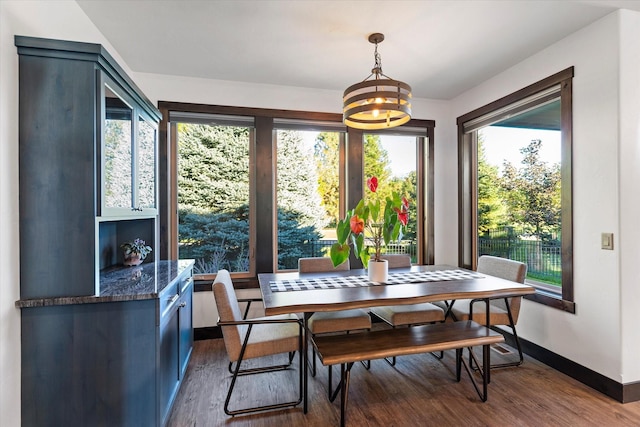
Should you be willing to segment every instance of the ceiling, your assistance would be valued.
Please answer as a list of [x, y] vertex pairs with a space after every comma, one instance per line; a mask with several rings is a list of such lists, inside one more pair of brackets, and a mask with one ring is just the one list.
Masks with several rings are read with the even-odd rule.
[[302, 87], [342, 91], [348, 86], [366, 78], [374, 64], [374, 46], [367, 41], [368, 35], [374, 32], [383, 32], [386, 38], [379, 46], [383, 72], [390, 77], [412, 85], [414, 98], [451, 99], [583, 27], [619, 8], [640, 11], [640, 1], [508, 0], [408, 1], [396, 0], [376, 1], [358, 0], [326, 1], [216, 0], [204, 1], [182, 0], [77, 0], [78, 4], [119, 53], [133, 71], [139, 72]]

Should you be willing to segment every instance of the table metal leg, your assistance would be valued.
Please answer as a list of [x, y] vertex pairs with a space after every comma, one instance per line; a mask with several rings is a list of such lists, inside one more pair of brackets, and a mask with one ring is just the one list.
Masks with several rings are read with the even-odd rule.
[[308, 410], [308, 347], [309, 343], [310, 335], [308, 328], [308, 322], [310, 318], [313, 313], [305, 312], [303, 316], [303, 321], [305, 338], [303, 341], [303, 356], [304, 362], [302, 367], [303, 371], [303, 411], [305, 415]]

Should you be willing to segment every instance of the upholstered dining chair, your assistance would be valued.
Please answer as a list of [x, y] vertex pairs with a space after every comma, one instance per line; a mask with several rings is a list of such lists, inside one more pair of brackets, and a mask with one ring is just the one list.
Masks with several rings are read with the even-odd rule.
[[[491, 299], [489, 305], [489, 326], [509, 326], [513, 333], [519, 356], [519, 360], [512, 362], [492, 364], [490, 368], [496, 368], [521, 365], [524, 361], [523, 354], [515, 326], [518, 320], [522, 297]], [[493, 256], [483, 255], [478, 259], [477, 272], [486, 274], [519, 283], [524, 283], [527, 271], [527, 265], [521, 262]], [[481, 324], [486, 324], [486, 305], [480, 300], [465, 300], [455, 300], [451, 309], [452, 319], [457, 320], [466, 320], [471, 319]], [[472, 308], [472, 314], [470, 317], [470, 303]]]
[[[431, 303], [419, 303], [421, 304], [401, 305], [371, 307], [370, 312], [393, 328], [400, 326], [406, 326], [419, 325], [440, 322], [445, 320], [444, 310], [441, 308]], [[381, 257], [387, 260], [389, 269], [411, 267], [411, 259], [410, 255], [402, 254], [388, 254]], [[394, 356], [391, 360], [384, 359], [394, 367], [396, 363], [396, 359]]]
[[[234, 415], [296, 406], [302, 401], [303, 391], [303, 358], [302, 354], [304, 333], [302, 322], [295, 314], [244, 319], [241, 313], [237, 297], [228, 270], [219, 270], [213, 284], [213, 292], [219, 316], [218, 324], [221, 328], [224, 342], [229, 362], [229, 371], [233, 374], [224, 405], [224, 410], [227, 415]], [[294, 401], [230, 410], [229, 405], [234, 387], [238, 376], [289, 369], [294, 359], [295, 352], [299, 352], [299, 386], [298, 399]], [[246, 369], [240, 369], [244, 360], [287, 353], [288, 363], [277, 365]]]
[[[327, 312], [316, 312], [309, 318], [308, 325], [308, 329], [312, 336], [320, 334], [351, 332], [350, 331], [371, 329], [371, 318], [366, 310], [359, 309], [346, 310]], [[307, 273], [337, 271], [346, 271], [350, 269], [350, 264], [348, 260], [334, 268], [330, 257], [307, 257], [298, 259], [298, 267], [299, 273]], [[328, 390], [330, 399], [334, 391], [332, 389], [332, 366], [328, 366]], [[310, 346], [312, 349], [312, 376], [316, 376], [316, 354], [314, 346]], [[370, 361], [364, 364], [367, 369], [370, 367]]]

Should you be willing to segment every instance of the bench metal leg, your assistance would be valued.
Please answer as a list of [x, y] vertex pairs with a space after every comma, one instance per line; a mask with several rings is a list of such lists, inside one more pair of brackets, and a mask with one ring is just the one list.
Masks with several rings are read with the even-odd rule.
[[[487, 401], [488, 391], [488, 386], [490, 379], [489, 369], [490, 363], [490, 345], [483, 345], [483, 358], [482, 367], [480, 370], [482, 377], [482, 392], [480, 389], [476, 381], [473, 376], [473, 369], [462, 356], [462, 349], [456, 349], [456, 377], [457, 381], [460, 381], [461, 373], [461, 366], [462, 364], [465, 368], [477, 393], [483, 402]], [[472, 356], [473, 352], [472, 347], [467, 348], [471, 356], [475, 361], [475, 356]]]
[[350, 371], [353, 365], [353, 362], [349, 362], [351, 363], [341, 364], [341, 419], [340, 423], [341, 427], [344, 427], [346, 422], [346, 409], [348, 401], [348, 393], [350, 378]]

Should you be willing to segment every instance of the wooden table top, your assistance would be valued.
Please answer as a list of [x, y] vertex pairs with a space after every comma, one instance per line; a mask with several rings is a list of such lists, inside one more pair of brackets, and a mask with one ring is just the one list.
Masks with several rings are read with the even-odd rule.
[[[335, 271], [323, 273], [263, 273], [258, 275], [266, 315], [273, 315], [293, 313], [331, 311], [387, 305], [411, 304], [447, 300], [520, 296], [534, 293], [535, 289], [531, 286], [514, 282], [483, 274], [478, 278], [429, 282], [342, 288], [284, 291], [271, 291], [270, 281], [293, 280], [301, 278], [366, 275], [366, 270], [358, 269], [339, 272]], [[422, 265], [409, 268], [390, 269], [388, 274], [407, 272], [418, 272], [457, 269], [455, 267], [444, 265]]]

